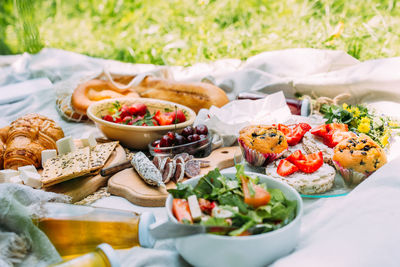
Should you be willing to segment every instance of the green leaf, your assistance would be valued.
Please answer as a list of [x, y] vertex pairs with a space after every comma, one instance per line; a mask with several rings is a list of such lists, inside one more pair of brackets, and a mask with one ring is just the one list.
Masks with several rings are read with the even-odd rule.
[[[194, 191], [197, 196], [196, 197], [209, 199], [210, 197], [215, 196], [218, 194], [218, 190], [215, 190], [223, 187], [223, 185], [221, 182], [218, 178], [222, 176], [218, 169], [219, 168], [216, 168], [208, 173], [200, 179], [197, 185], [195, 186]], [[215, 197], [212, 199], [216, 199]]]
[[204, 221], [201, 221], [200, 225], [213, 226], [229, 226], [229, 223], [223, 218], [210, 217], [210, 218]]
[[234, 206], [238, 207], [240, 212], [245, 213], [247, 213], [248, 209], [248, 205], [244, 203], [243, 198], [238, 195], [231, 192], [227, 192], [223, 194], [218, 196], [218, 200], [220, 205], [227, 205]]
[[251, 220], [249, 221], [244, 224], [238, 229], [230, 232], [229, 235], [232, 236], [237, 236], [241, 234], [248, 229], [256, 225], [256, 222]]
[[176, 189], [170, 189], [166, 190], [173, 196], [173, 198], [183, 199], [187, 199], [190, 195], [194, 195], [193, 188], [192, 186], [188, 184], [178, 183], [177, 182]]

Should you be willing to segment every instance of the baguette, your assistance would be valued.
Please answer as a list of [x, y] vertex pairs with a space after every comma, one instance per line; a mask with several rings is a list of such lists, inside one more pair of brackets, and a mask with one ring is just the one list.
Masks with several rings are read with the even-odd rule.
[[149, 98], [153, 98], [170, 101], [184, 105], [192, 109], [197, 113], [200, 109], [204, 108], [208, 109], [213, 105], [219, 107], [221, 107], [229, 102], [229, 100], [225, 92], [218, 87], [208, 83], [199, 82], [195, 83], [189, 83], [179, 82], [147, 76], [139, 85], [134, 87], [137, 93], [142, 97]]

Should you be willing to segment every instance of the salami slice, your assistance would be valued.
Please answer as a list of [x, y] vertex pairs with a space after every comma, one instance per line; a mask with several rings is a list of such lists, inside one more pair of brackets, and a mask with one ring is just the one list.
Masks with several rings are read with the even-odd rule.
[[185, 163], [185, 173], [187, 177], [191, 178], [200, 174], [200, 163], [196, 160], [190, 160]]
[[153, 164], [158, 168], [156, 169], [160, 169], [160, 164], [162, 160], [162, 157], [158, 156], [156, 156], [153, 158], [153, 162], [152, 160]]
[[181, 153], [174, 156], [175, 161], [178, 157], [182, 157], [185, 162], [189, 160], [190, 155], [188, 153], [184, 152], [185, 153]]
[[164, 171], [162, 175], [162, 176], [164, 184], [169, 182], [170, 180], [174, 175], [175, 167], [174, 169], [174, 164], [171, 162], [170, 162], [165, 165], [165, 167]]
[[184, 161], [183, 157], [180, 157], [180, 156], [176, 158], [175, 161], [177, 164], [180, 163], [186, 164], [185, 163], [185, 159]]
[[177, 163], [176, 166], [175, 174], [174, 176], [175, 182], [181, 182], [183, 180], [185, 173], [185, 164], [183, 163]]

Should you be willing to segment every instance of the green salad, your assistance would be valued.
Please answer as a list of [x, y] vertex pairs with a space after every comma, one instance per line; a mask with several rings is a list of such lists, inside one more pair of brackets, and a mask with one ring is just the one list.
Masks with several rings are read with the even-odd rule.
[[[232, 178], [222, 175], [218, 169], [213, 170], [201, 178], [195, 187], [188, 184], [178, 183], [176, 189], [169, 189], [168, 191], [173, 197], [172, 211], [174, 215], [179, 222], [193, 224], [191, 223], [213, 226], [224, 226], [231, 227], [230, 231], [223, 233], [233, 236], [248, 235], [268, 232], [278, 229], [291, 222], [296, 216], [296, 210], [297, 204], [296, 200], [291, 201], [287, 199], [281, 190], [267, 188], [266, 184], [260, 183], [258, 177], [252, 177], [245, 174], [243, 165], [236, 165], [236, 177]], [[258, 229], [257, 232], [251, 230]]]

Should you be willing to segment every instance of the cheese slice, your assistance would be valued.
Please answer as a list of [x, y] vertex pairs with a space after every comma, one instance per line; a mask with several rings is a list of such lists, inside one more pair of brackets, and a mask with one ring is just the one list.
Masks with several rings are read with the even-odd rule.
[[19, 184], [23, 184], [23, 182], [19, 175], [15, 176], [14, 176], [10, 178], [8, 182], [11, 183]]
[[36, 167], [33, 165], [25, 165], [27, 166], [18, 167], [18, 171], [20, 172], [23, 171], [27, 171], [35, 173], [38, 173]]
[[200, 207], [198, 203], [198, 201], [196, 195], [192, 195], [188, 197], [188, 202], [191, 215], [193, 219], [193, 221], [198, 221], [201, 219], [201, 215], [202, 215]]
[[57, 156], [57, 151], [54, 149], [50, 149], [46, 150], [43, 150], [41, 153], [41, 158], [42, 166], [44, 169], [44, 166], [47, 160], [48, 160]]
[[9, 182], [10, 178], [14, 177], [19, 175], [19, 171], [10, 169], [6, 169], [4, 170], [0, 170], [0, 182], [6, 183]]
[[82, 136], [81, 141], [84, 147], [90, 146], [89, 147], [91, 148], [95, 147], [97, 144], [97, 142], [93, 134], [94, 133], [87, 132]]
[[39, 173], [32, 172], [24, 170], [23, 169], [20, 173], [20, 177], [24, 183], [26, 185], [30, 186], [34, 188], [40, 188], [42, 187], [41, 176]]
[[69, 153], [75, 151], [75, 146], [73, 140], [71, 136], [70, 136], [59, 139], [60, 140], [56, 141], [57, 150], [59, 155], [64, 155]]

